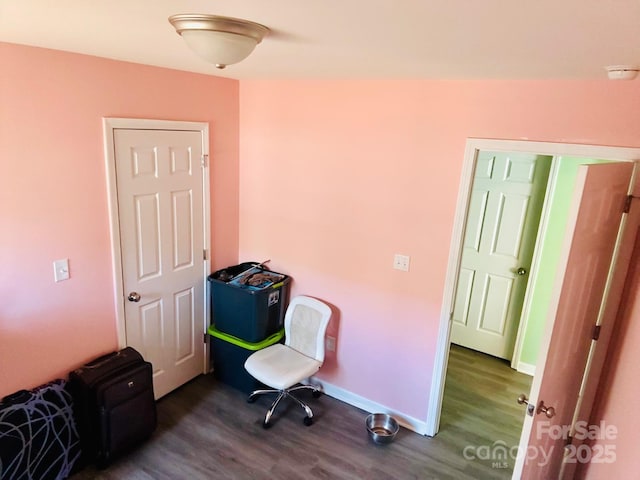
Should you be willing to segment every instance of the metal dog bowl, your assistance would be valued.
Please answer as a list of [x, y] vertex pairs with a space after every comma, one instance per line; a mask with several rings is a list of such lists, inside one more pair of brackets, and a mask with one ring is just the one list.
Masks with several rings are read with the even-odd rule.
[[370, 437], [375, 443], [382, 444], [392, 443], [399, 429], [399, 424], [391, 415], [380, 413], [375, 413], [367, 416], [366, 421], [366, 426]]

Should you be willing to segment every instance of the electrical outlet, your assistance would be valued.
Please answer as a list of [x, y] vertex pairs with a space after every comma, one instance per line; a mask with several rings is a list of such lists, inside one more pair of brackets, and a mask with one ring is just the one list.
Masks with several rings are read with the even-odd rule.
[[326, 350], [328, 351], [335, 352], [336, 344], [336, 338], [331, 336], [327, 336], [326, 339]]
[[394, 259], [393, 268], [399, 270], [408, 272], [409, 270], [410, 260], [410, 256], [398, 254], [395, 254]]

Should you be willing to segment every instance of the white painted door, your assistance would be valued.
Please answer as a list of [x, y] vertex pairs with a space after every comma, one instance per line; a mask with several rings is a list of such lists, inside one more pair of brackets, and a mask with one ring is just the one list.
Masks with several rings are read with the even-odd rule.
[[[632, 176], [633, 164], [629, 162], [580, 166], [566, 237], [567, 241], [562, 253], [563, 263], [559, 266], [557, 295], [552, 301], [546, 334], [541, 346], [537, 371], [542, 373], [534, 375], [529, 401], [534, 410], [525, 416], [518, 457], [514, 470], [514, 478], [535, 479], [557, 479], [560, 473], [568, 433], [571, 427], [596, 323], [598, 319], [622, 219], [624, 207]], [[541, 407], [553, 407], [554, 415], [549, 418]]]
[[511, 359], [526, 287], [551, 161], [549, 156], [521, 153], [500, 153], [481, 151], [478, 155], [473, 186], [470, 198], [452, 321], [451, 342], [504, 359]]
[[204, 345], [203, 341], [205, 280], [203, 206], [203, 170], [201, 161], [203, 140], [201, 132], [186, 131], [115, 129], [114, 140], [125, 311], [126, 343], [140, 351], [145, 358], [153, 364], [155, 398], [161, 397], [202, 372], [204, 361]]

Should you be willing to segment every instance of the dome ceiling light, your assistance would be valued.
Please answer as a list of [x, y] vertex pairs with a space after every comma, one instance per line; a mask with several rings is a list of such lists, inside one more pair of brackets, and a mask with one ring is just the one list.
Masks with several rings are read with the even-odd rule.
[[206, 14], [177, 14], [169, 17], [169, 21], [185, 41], [190, 49], [203, 59], [220, 69], [224, 69], [228, 65], [238, 63], [247, 57], [269, 32], [268, 28], [260, 24], [240, 19]]

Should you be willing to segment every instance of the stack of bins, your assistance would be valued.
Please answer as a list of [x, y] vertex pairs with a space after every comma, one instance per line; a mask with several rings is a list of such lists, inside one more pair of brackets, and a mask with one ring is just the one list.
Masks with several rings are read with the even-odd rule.
[[255, 262], [247, 262], [217, 271], [208, 277], [209, 292], [212, 321], [208, 331], [211, 338], [212, 359], [214, 374], [217, 379], [245, 393], [263, 387], [245, 371], [244, 364], [249, 355], [258, 350], [282, 341], [284, 334], [284, 317], [289, 298], [290, 276], [257, 267]]

